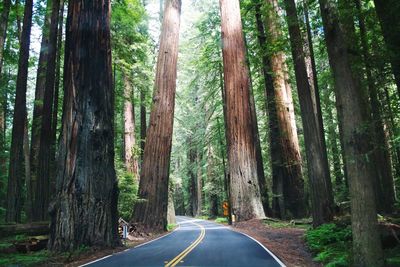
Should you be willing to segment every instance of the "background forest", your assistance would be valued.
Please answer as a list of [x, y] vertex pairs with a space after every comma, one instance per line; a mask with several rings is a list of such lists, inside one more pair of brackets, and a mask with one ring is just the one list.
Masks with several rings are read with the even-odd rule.
[[[369, 253], [380, 248], [373, 230], [377, 222], [398, 222], [400, 179], [400, 25], [396, 15], [400, 13], [400, 5], [397, 1], [369, 0], [241, 0], [240, 5], [250, 89], [249, 104], [252, 139], [255, 151], [256, 178], [262, 206], [266, 216], [286, 221], [301, 219], [312, 223], [306, 239], [314, 253], [329, 251], [330, 255], [320, 256], [319, 261], [345, 266], [366, 256], [367, 266], [380, 257]], [[48, 208], [55, 196], [57, 168], [65, 105], [64, 76], [65, 34], [68, 0], [2, 0], [0, 7], [0, 223], [25, 223], [49, 220]], [[229, 160], [226, 93], [220, 10], [219, 0], [183, 0], [182, 9], [171, 157], [169, 171], [168, 205], [179, 215], [213, 218], [223, 217], [222, 203], [234, 197], [236, 186]], [[165, 0], [112, 0], [111, 5], [111, 35], [114, 124], [115, 167], [119, 190], [118, 215], [129, 222], [132, 218], [135, 204], [143, 202], [138, 193], [147, 129], [152, 108], [154, 81]], [[359, 220], [370, 237], [360, 236], [351, 236], [350, 220]], [[396, 243], [384, 251], [387, 258], [397, 253]], [[349, 253], [347, 245], [352, 240], [356, 254]], [[250, 218], [237, 212], [237, 221]], [[344, 246], [326, 247], [346, 241]], [[332, 240], [323, 240], [323, 236], [331, 236]]]

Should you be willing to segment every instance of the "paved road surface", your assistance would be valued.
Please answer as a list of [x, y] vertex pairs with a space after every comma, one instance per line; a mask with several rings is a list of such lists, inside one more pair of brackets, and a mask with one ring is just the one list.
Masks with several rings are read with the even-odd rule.
[[231, 230], [227, 227], [218, 224], [203, 220], [180, 216], [177, 217], [179, 228], [170, 234], [159, 239], [107, 257], [97, 261], [90, 263], [84, 266], [98, 267], [109, 266], [121, 267], [130, 266], [164, 266], [168, 267], [179, 266], [228, 266], [255, 267], [259, 266], [268, 267], [272, 267], [285, 266], [276, 257], [264, 247], [256, 241], [244, 235]]

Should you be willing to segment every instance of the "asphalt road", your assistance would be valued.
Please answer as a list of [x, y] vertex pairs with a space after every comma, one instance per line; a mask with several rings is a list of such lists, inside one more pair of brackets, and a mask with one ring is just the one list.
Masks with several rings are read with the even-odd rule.
[[82, 266], [100, 267], [105, 266], [114, 266], [118, 267], [133, 266], [164, 266], [168, 267], [179, 266], [229, 266], [254, 267], [261, 266], [266, 267], [285, 266], [276, 257], [258, 242], [245, 235], [231, 230], [227, 227], [218, 224], [203, 220], [186, 217], [178, 216], [177, 219], [179, 226], [175, 231], [159, 239], [135, 247], [127, 250], [90, 263]]

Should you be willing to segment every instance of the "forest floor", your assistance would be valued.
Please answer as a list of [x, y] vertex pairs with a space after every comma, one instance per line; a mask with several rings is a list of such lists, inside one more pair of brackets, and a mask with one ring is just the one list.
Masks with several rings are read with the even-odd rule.
[[304, 237], [306, 230], [309, 226], [305, 225], [293, 225], [289, 223], [279, 222], [266, 222], [258, 219], [254, 219], [249, 221], [236, 223], [232, 229], [246, 234], [254, 238], [260, 242], [279, 258], [286, 266], [291, 267], [297, 266], [318, 267], [323, 265], [314, 261], [313, 262], [313, 257], [305, 242]]

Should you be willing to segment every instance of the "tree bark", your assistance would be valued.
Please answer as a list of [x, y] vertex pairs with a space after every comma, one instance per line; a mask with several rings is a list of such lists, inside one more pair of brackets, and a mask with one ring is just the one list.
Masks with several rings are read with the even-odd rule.
[[[58, 31], [57, 36], [58, 34], [57, 47], [57, 57], [54, 90], [53, 112], [52, 117], [52, 135], [51, 139], [52, 143], [51, 147], [52, 151], [51, 152], [51, 156], [53, 163], [51, 170], [51, 176], [55, 177], [56, 167], [56, 157], [57, 135], [58, 117], [59, 97], [61, 77], [61, 63], [62, 55], [63, 37], [64, 15], [64, 0], [60, 0], [60, 6], [58, 22]], [[50, 186], [51, 197], [53, 197], [55, 190], [55, 179], [52, 179]]]
[[351, 200], [351, 215], [352, 223], [354, 266], [383, 266], [383, 258], [380, 238], [378, 233], [376, 208], [373, 185], [372, 167], [367, 160], [367, 156], [371, 151], [370, 137], [363, 127], [368, 123], [367, 117], [362, 106], [362, 94], [361, 89], [354, 78], [350, 64], [348, 52], [342, 30], [339, 23], [337, 8], [334, 1], [330, 0], [319, 0], [330, 64], [333, 74], [337, 99], [337, 108], [343, 116], [342, 120], [343, 124], [343, 133], [344, 149], [349, 178], [349, 185]]
[[[275, 49], [270, 54], [270, 64], [273, 75], [272, 79], [273, 81], [275, 108], [277, 115], [277, 122], [279, 129], [279, 147], [277, 151], [280, 155], [276, 162], [281, 166], [276, 166], [275, 175], [273, 178], [273, 192], [275, 196], [273, 199], [273, 210], [276, 216], [283, 218], [298, 217], [305, 216], [304, 184], [302, 173], [300, 149], [294, 117], [294, 110], [290, 86], [287, 79], [288, 76], [285, 56], [283, 50], [279, 49]], [[277, 0], [266, 0], [267, 9], [266, 24], [268, 31], [268, 38], [271, 43], [279, 43], [282, 35], [277, 15], [279, 11]]]
[[42, 117], [40, 131], [40, 136], [38, 162], [37, 179], [35, 194], [33, 214], [33, 221], [41, 221], [49, 219], [48, 210], [50, 200], [50, 184], [52, 183], [50, 176], [51, 167], [53, 159], [51, 155], [53, 142], [52, 139], [52, 120], [55, 78], [56, 65], [57, 45], [57, 39], [58, 21], [60, 4], [60, 0], [51, 0], [51, 11], [49, 28], [47, 60], [45, 86], [45, 91], [43, 101]]
[[139, 182], [139, 175], [138, 162], [136, 158], [135, 151], [136, 144], [135, 133], [135, 121], [133, 100], [133, 89], [130, 81], [127, 75], [123, 73], [124, 85], [124, 158], [126, 170], [133, 175], [137, 183]]
[[389, 153], [388, 141], [386, 137], [381, 111], [381, 104], [378, 97], [378, 93], [372, 73], [371, 58], [369, 50], [365, 20], [360, 0], [355, 0], [355, 4], [357, 11], [361, 41], [361, 51], [362, 59], [364, 64], [371, 107], [372, 119], [371, 127], [374, 133], [374, 147], [375, 161], [379, 177], [378, 177], [382, 187], [382, 195], [380, 196], [382, 204], [382, 210], [388, 213], [392, 212], [393, 210], [396, 199], [394, 185], [394, 181], [392, 171], [390, 154]]
[[113, 104], [114, 98], [112, 76], [110, 35], [110, 17], [111, 1], [98, 0], [94, 1], [85, 1], [69, 0], [66, 36], [64, 88], [65, 94], [62, 134], [60, 143], [57, 170], [56, 197], [50, 208], [51, 222], [49, 248], [54, 251], [65, 251], [78, 248], [83, 245], [90, 246], [111, 247], [119, 244], [117, 227], [118, 219], [117, 203], [118, 195], [118, 189], [114, 166], [114, 131], [113, 126], [114, 108]]
[[143, 156], [145, 147], [146, 139], [146, 132], [147, 128], [146, 121], [146, 108], [145, 97], [146, 95], [143, 89], [140, 92], [140, 139], [141, 155], [140, 153], [141, 163], [143, 160]]
[[303, 40], [298, 19], [296, 5], [294, 0], [284, 0], [285, 4], [293, 59], [294, 63], [296, 80], [304, 132], [305, 145], [306, 151], [310, 190], [313, 222], [313, 226], [316, 227], [333, 219], [333, 195], [328, 162], [326, 153], [326, 149], [323, 128], [320, 124], [320, 119], [321, 115], [318, 110], [315, 95], [315, 89], [313, 79], [309, 80], [309, 74], [307, 70], [303, 45]]
[[165, 2], [164, 16], [161, 35], [155, 82], [155, 88], [153, 98], [153, 103], [147, 135], [141, 172], [141, 177], [139, 187], [139, 198], [146, 200], [136, 204], [134, 210], [133, 221], [141, 225], [145, 230], [158, 232], [166, 230], [167, 220], [168, 187], [169, 179], [169, 170], [171, 151], [176, 84], [178, 51], [181, 5], [181, 0], [169, 0]]
[[11, 5], [11, 0], [4, 0], [3, 3], [3, 7], [0, 16], [0, 77], [2, 77], [3, 55], [4, 47], [7, 34], [7, 29], [9, 16]]
[[197, 162], [196, 184], [196, 193], [197, 203], [196, 216], [201, 216], [202, 208], [202, 200], [203, 202], [202, 195], [202, 155], [201, 150], [198, 150], [197, 153]]
[[260, 189], [257, 177], [257, 164], [252, 122], [250, 108], [250, 85], [248, 69], [246, 62], [245, 47], [241, 19], [239, 1], [220, 0], [222, 41], [223, 43], [223, 57], [227, 129], [228, 156], [230, 179], [230, 201], [232, 209], [232, 214], [235, 215], [237, 221], [242, 221], [257, 218], [261, 218], [265, 217], [261, 199]]
[[7, 194], [7, 201], [6, 222], [21, 222], [22, 200], [22, 190], [25, 173], [24, 172], [25, 168], [24, 167], [25, 162], [23, 149], [24, 131], [27, 113], [26, 106], [26, 96], [28, 72], [30, 37], [32, 22], [32, 16], [33, 0], [26, 0], [25, 3], [24, 15], [18, 66], [15, 102], [14, 110], [12, 136], [10, 154], [10, 159]]
[[[36, 201], [36, 190], [38, 186], [38, 181], [41, 178], [38, 176], [39, 166], [39, 155], [41, 135], [41, 131], [43, 112], [44, 99], [46, 83], [46, 77], [49, 49], [49, 35], [51, 24], [51, 12], [52, 0], [47, 0], [46, 13], [45, 12], [44, 24], [42, 30], [42, 36], [36, 80], [35, 97], [33, 112], [31, 132], [30, 160], [31, 166], [31, 176], [30, 187], [32, 191], [28, 194], [32, 197], [31, 201], [33, 205]], [[36, 207], [32, 207], [33, 212], [37, 211]], [[31, 213], [30, 220], [35, 215]]]
[[380, 23], [387, 48], [392, 67], [392, 69], [397, 87], [399, 98], [400, 96], [400, 53], [399, 55], [400, 47], [400, 20], [397, 18], [400, 13], [400, 2], [397, 0], [374, 0], [376, 10]]

